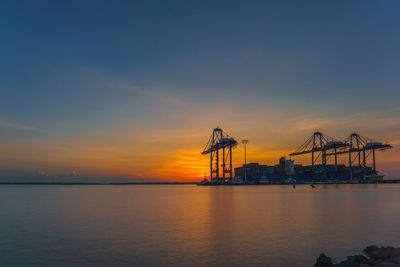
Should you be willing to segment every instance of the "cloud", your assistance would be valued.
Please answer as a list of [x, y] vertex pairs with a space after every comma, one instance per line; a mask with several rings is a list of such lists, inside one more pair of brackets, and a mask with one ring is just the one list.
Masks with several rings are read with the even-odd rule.
[[60, 72], [56, 77], [53, 77], [55, 83], [59, 83], [59, 80], [62, 80], [71, 87], [82, 88], [89, 90], [96, 90], [97, 94], [99, 89], [106, 91], [111, 95], [120, 94], [124, 97], [130, 97], [134, 99], [141, 97], [155, 104], [159, 104], [171, 108], [178, 108], [183, 106], [183, 102], [178, 100], [177, 97], [165, 96], [160, 91], [149, 88], [144, 88], [138, 85], [133, 82], [115, 75], [98, 70], [100, 69], [88, 68], [83, 68], [71, 73]]
[[194, 150], [178, 150], [172, 153], [163, 163], [161, 167], [155, 170], [155, 175], [168, 179], [176, 181], [181, 180], [189, 180], [196, 181], [203, 176], [204, 172], [208, 171], [209, 165], [208, 161], [207, 161], [209, 157], [205, 157], [201, 154], [201, 150], [192, 149]]
[[119, 90], [126, 93], [141, 96], [153, 102], [164, 105], [171, 108], [179, 108], [183, 106], [183, 103], [174, 98], [164, 96], [157, 92], [152, 91], [133, 85], [130, 83], [126, 81], [118, 79], [109, 79], [106, 84], [109, 88], [111, 88], [115, 90]]
[[0, 119], [0, 127], [7, 128], [9, 128], [19, 130], [35, 132], [41, 132], [41, 129], [40, 129], [36, 127], [31, 126], [14, 122], [2, 120], [2, 122]]
[[46, 172], [42, 170], [38, 170], [37, 173], [38, 174], [42, 176], [49, 177], [49, 174]]
[[[0, 142], [0, 149], [5, 152], [0, 155], [1, 166], [23, 169], [28, 172], [36, 169], [40, 166], [55, 177], [77, 181], [79, 177], [91, 178], [120, 177], [132, 178], [143, 177], [143, 179], [152, 178], [174, 181], [195, 180], [203, 177], [204, 172], [209, 172], [208, 157], [201, 154], [213, 128], [219, 125], [237, 140], [249, 138], [248, 153], [248, 160], [270, 165], [276, 164], [280, 157], [288, 154], [299, 146], [317, 129], [330, 136], [343, 139], [354, 130], [359, 130], [361, 134], [381, 141], [385, 138], [394, 145], [398, 143], [397, 131], [390, 131], [386, 129], [396, 129], [396, 123], [387, 123], [381, 120], [385, 114], [373, 113], [360, 113], [347, 116], [341, 115], [318, 114], [301, 111], [292, 114], [281, 109], [262, 106], [248, 106], [242, 103], [220, 102], [205, 108], [199, 104], [192, 103], [191, 108], [183, 108], [181, 112], [171, 114], [167, 112], [152, 120], [125, 122], [103, 130], [89, 129], [85, 132], [73, 136], [36, 140], [27, 140], [23, 142]], [[382, 164], [400, 156], [398, 150], [393, 149], [389, 152], [377, 155]], [[233, 159], [235, 167], [242, 164], [243, 148], [240, 144], [235, 150]], [[392, 114], [390, 122], [395, 121], [399, 118]]]
[[59, 174], [51, 175], [46, 171], [42, 170], [38, 170], [36, 173], [41, 176], [45, 177], [58, 179], [61, 178], [79, 178], [80, 176], [77, 170], [74, 170], [69, 173], [63, 173]]

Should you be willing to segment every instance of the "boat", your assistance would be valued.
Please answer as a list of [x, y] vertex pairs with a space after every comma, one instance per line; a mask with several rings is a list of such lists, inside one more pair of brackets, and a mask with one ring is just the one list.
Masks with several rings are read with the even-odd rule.
[[381, 175], [377, 173], [375, 174], [364, 175], [363, 178], [364, 180], [375, 181], [382, 181], [384, 176], [385, 175]]
[[237, 177], [235, 177], [229, 181], [229, 184], [234, 185], [243, 185], [244, 183], [242, 179]]
[[207, 180], [209, 179], [204, 178], [202, 181], [197, 184], [198, 185], [205, 185], [211, 183]]
[[262, 176], [260, 180], [256, 182], [258, 183], [256, 184], [265, 184], [263, 185], [267, 184], [271, 184], [271, 183], [266, 176]]
[[210, 183], [206, 177], [206, 173], [204, 173], [204, 179], [199, 183], [196, 185], [205, 185], [210, 184]]
[[290, 177], [285, 180], [284, 181], [285, 184], [292, 184], [297, 182], [296, 179], [295, 179], [291, 177]]

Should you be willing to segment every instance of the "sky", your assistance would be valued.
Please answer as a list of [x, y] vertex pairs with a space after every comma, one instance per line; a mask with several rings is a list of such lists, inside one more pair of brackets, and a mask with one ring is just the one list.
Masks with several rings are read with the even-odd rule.
[[[213, 128], [218, 126], [238, 140], [248, 139], [248, 161], [275, 165], [280, 158], [295, 150], [316, 130], [341, 140], [356, 131], [367, 138], [392, 144], [393, 150], [377, 153], [377, 168], [388, 178], [400, 178], [400, 50], [400, 2], [396, 1], [342, 1], [43, 1], [0, 1], [0, 181], [198, 181], [208, 170], [208, 157], [201, 155]], [[241, 144], [233, 150], [234, 166], [243, 165], [243, 148]], [[306, 164], [308, 159], [298, 159], [298, 163]]]

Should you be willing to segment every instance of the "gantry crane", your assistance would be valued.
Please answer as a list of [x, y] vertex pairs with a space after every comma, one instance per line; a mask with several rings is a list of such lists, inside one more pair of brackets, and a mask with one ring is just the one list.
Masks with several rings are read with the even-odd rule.
[[[349, 175], [350, 181], [353, 177], [353, 161], [358, 159], [358, 164], [360, 171], [362, 167], [366, 168], [366, 159], [371, 152], [373, 156], [373, 166], [372, 170], [376, 173], [375, 150], [385, 150], [393, 147], [389, 144], [384, 144], [380, 142], [367, 141], [367, 139], [363, 138], [356, 132], [353, 133], [343, 141], [336, 140], [332, 138], [327, 138], [320, 132], [316, 130], [311, 137], [307, 139], [305, 143], [294, 152], [288, 155], [294, 156], [311, 153], [312, 168], [314, 171], [314, 166], [319, 157], [321, 157], [321, 165], [322, 167], [326, 166], [328, 158], [334, 154], [335, 161], [335, 169], [337, 172], [337, 156], [340, 154], [349, 154]], [[362, 165], [361, 163], [361, 154], [363, 155]], [[356, 153], [356, 156], [353, 160], [353, 154]], [[318, 157], [314, 157], [316, 153]]]
[[[213, 131], [205, 148], [202, 153], [203, 155], [210, 154], [210, 178], [211, 182], [216, 183], [225, 183], [228, 179], [232, 179], [232, 148], [238, 144], [236, 140], [230, 136], [217, 126]], [[220, 177], [219, 160], [220, 154], [220, 150], [222, 153], [222, 177]]]
[[[366, 162], [368, 157], [372, 152], [372, 169], [375, 174], [376, 172], [376, 166], [375, 151], [377, 150], [384, 151], [393, 147], [389, 144], [384, 144], [380, 142], [375, 142], [368, 139], [361, 137], [358, 133], [354, 132], [343, 141], [346, 145], [346, 149], [342, 151], [338, 152], [338, 154], [348, 154], [349, 160], [348, 158], [349, 164], [350, 174], [350, 181], [353, 177], [353, 166], [354, 166], [353, 162], [358, 159], [358, 166], [359, 170], [366, 167]], [[353, 154], [356, 155], [353, 160]], [[361, 161], [361, 153], [363, 158]]]
[[337, 171], [337, 151], [347, 146], [346, 144], [340, 141], [336, 140], [332, 138], [326, 137], [320, 132], [316, 130], [312, 136], [307, 139], [305, 143], [301, 146], [294, 152], [288, 155], [293, 156], [300, 155], [304, 154], [311, 153], [312, 168], [314, 169], [314, 166], [319, 157], [321, 157], [321, 166], [325, 166], [327, 162], [327, 156], [332, 155], [327, 153], [327, 151], [334, 151], [335, 159], [335, 167]]

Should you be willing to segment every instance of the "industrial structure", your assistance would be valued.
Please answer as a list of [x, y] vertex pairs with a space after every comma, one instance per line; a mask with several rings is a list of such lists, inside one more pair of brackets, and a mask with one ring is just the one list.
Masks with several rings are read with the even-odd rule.
[[[210, 179], [212, 183], [225, 183], [233, 178], [232, 165], [232, 148], [238, 144], [236, 140], [230, 136], [217, 126], [213, 131], [205, 148], [202, 153], [203, 155], [210, 154]], [[222, 178], [220, 175], [220, 154], [222, 154]]]
[[[359, 179], [363, 179], [365, 176], [370, 175], [377, 174], [376, 168], [375, 151], [383, 151], [392, 147], [390, 144], [384, 144], [380, 142], [374, 142], [364, 138], [355, 132], [353, 133], [343, 141], [336, 140], [333, 138], [327, 137], [317, 130], [312, 136], [295, 151], [288, 155], [292, 156], [296, 156], [304, 154], [311, 154], [311, 168], [313, 175], [316, 173], [316, 169], [318, 169], [319, 173], [327, 173], [329, 164], [327, 163], [331, 156], [334, 156], [334, 169], [336, 176], [335, 178], [338, 178], [338, 155], [343, 154], [348, 154], [348, 179], [353, 181], [354, 175]], [[372, 168], [367, 167], [367, 159], [372, 153]], [[316, 164], [319, 158], [321, 159], [321, 165]]]
[[[375, 141], [361, 137], [358, 133], [354, 132], [342, 141], [325, 135], [318, 130], [311, 135], [297, 150], [289, 154], [289, 158], [281, 157], [278, 164], [271, 166], [254, 163], [247, 163], [245, 154], [245, 162], [242, 167], [235, 168], [235, 174], [233, 177], [232, 156], [232, 148], [237, 146], [238, 142], [227, 134], [217, 126], [213, 131], [205, 148], [202, 153], [203, 155], [210, 154], [210, 182], [206, 179], [200, 184], [257, 184], [276, 183], [309, 182], [313, 183], [318, 182], [339, 183], [344, 182], [377, 182], [382, 181], [383, 175], [378, 174], [376, 167], [376, 151], [384, 151], [393, 147], [389, 144]], [[293, 158], [300, 155], [311, 155], [311, 165], [307, 165], [295, 164]], [[343, 157], [341, 159], [341, 165], [338, 160], [340, 156], [343, 156], [348, 165], [343, 164]], [[242, 140], [245, 149], [248, 140]], [[220, 158], [222, 155], [222, 164], [220, 164]]]

